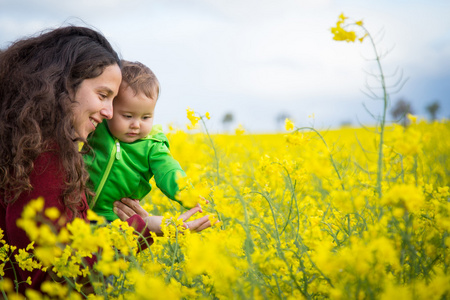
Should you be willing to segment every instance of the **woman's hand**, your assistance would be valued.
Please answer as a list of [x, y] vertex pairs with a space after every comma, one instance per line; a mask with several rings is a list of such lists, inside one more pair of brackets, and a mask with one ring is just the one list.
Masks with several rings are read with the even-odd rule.
[[131, 199], [127, 198], [123, 198], [119, 201], [115, 201], [114, 204], [114, 211], [120, 219], [124, 221], [136, 214], [140, 215], [144, 220], [144, 218], [149, 216], [148, 212], [143, 209], [140, 204], [138, 200]]
[[[161, 224], [163, 217], [161, 216], [149, 216], [148, 212], [143, 209], [140, 204], [138, 200], [135, 200], [127, 198], [122, 198], [121, 201], [114, 202], [114, 211], [120, 219], [124, 221], [136, 214], [138, 214], [146, 223], [148, 229], [153, 232], [162, 237], [163, 233], [161, 228]], [[180, 219], [182, 219], [185, 223], [185, 227], [194, 232], [199, 232], [207, 228], [211, 227], [211, 223], [208, 215], [192, 221], [186, 222], [188, 220], [195, 214], [202, 211], [200, 204], [180, 215]]]

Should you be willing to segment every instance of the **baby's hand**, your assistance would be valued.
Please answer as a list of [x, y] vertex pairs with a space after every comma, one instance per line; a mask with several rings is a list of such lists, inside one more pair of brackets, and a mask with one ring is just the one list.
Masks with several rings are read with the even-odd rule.
[[187, 222], [186, 221], [195, 214], [199, 212], [203, 212], [201, 207], [200, 204], [196, 204], [198, 205], [191, 209], [180, 215], [180, 219], [182, 219], [185, 223], [185, 227], [191, 231], [195, 232], [199, 232], [207, 228], [211, 227], [211, 223], [209, 217], [209, 215], [207, 215], [195, 220]]

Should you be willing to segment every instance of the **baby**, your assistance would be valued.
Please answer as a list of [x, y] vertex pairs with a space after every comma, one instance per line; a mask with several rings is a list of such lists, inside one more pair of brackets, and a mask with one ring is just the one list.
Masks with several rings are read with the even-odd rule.
[[90, 208], [99, 215], [104, 216], [109, 222], [118, 218], [113, 209], [113, 203], [122, 198], [141, 199], [151, 191], [149, 180], [154, 176], [157, 187], [168, 197], [178, 202], [176, 196], [179, 190], [177, 179], [186, 176], [180, 165], [171, 155], [167, 138], [162, 132], [162, 127], [158, 125], [153, 126], [155, 107], [159, 94], [159, 83], [153, 72], [146, 66], [138, 62], [123, 61], [122, 80], [118, 94], [113, 102], [113, 117], [99, 124], [94, 132], [88, 139], [88, 143], [94, 149], [84, 156], [92, 184], [91, 188], [96, 194], [89, 202]]

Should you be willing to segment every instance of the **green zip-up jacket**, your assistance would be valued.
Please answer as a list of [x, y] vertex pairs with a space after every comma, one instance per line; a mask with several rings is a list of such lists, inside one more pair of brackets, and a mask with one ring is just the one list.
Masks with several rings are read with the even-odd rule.
[[149, 180], [154, 176], [157, 187], [169, 198], [178, 202], [175, 197], [179, 189], [176, 180], [180, 177], [186, 176], [180, 165], [172, 156], [170, 152], [168, 138], [163, 134], [161, 125], [155, 125], [149, 135], [132, 143], [121, 142], [111, 135], [105, 121], [99, 124], [93, 134], [88, 138], [88, 142], [94, 150], [84, 156], [91, 182], [91, 187], [95, 193], [94, 199], [89, 199], [90, 206], [93, 211], [111, 221], [119, 218], [113, 211], [113, 203], [122, 198], [141, 199], [150, 192], [152, 188]]

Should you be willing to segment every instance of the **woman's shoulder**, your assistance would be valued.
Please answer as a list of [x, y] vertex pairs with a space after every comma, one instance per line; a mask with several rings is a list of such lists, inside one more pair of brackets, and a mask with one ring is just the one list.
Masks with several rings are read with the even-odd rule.
[[47, 173], [57, 176], [63, 175], [64, 171], [61, 158], [56, 148], [54, 149], [50, 149], [43, 152], [35, 159], [34, 164], [34, 168], [32, 173], [34, 173], [37, 175], [41, 175]]

